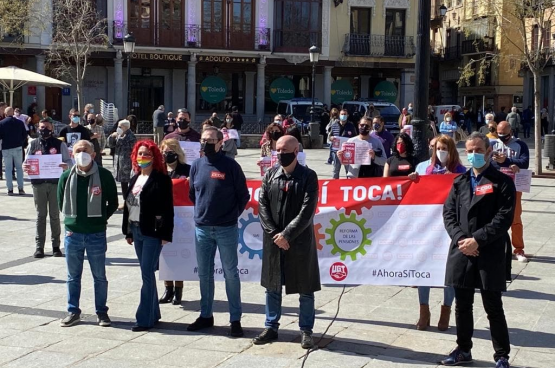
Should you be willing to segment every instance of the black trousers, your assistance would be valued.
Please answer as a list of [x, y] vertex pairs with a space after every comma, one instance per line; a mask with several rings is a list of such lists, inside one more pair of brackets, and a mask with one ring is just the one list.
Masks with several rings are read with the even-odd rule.
[[[502, 302], [502, 293], [498, 291], [481, 290], [482, 301], [490, 324], [490, 330], [493, 346], [495, 351], [494, 356], [495, 361], [502, 357], [509, 359], [510, 345], [508, 329]], [[472, 349], [472, 338], [474, 330], [473, 308], [475, 289], [455, 288], [456, 307], [455, 311], [457, 331], [457, 346], [467, 353]]]

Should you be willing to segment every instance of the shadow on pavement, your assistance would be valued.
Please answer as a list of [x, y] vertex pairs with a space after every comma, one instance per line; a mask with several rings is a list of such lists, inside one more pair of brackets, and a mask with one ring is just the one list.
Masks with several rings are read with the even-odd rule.
[[49, 276], [29, 275], [0, 275], [0, 284], [8, 284], [31, 285], [35, 285], [53, 283], [61, 284], [65, 284], [67, 281], [57, 280], [53, 277]]
[[551, 302], [555, 301], [555, 294], [551, 294], [537, 291], [517, 289], [511, 289], [504, 294], [504, 297], [515, 298], [519, 299], [532, 300], [542, 300], [551, 301]]
[[9, 216], [0, 216], [0, 221], [20, 221], [35, 222], [35, 220], [25, 219], [20, 219], [15, 217]]

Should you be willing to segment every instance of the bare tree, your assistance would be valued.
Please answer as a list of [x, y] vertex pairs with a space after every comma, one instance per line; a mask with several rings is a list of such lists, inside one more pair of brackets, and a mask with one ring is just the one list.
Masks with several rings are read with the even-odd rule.
[[47, 14], [48, 10], [45, 4], [41, 4], [40, 0], [0, 0], [0, 40], [6, 38], [16, 44], [22, 45], [25, 41], [25, 37], [30, 35], [35, 31], [38, 35], [44, 28], [43, 15]]
[[[462, 68], [459, 85], [468, 83], [470, 79], [475, 76], [479, 83], [483, 83], [488, 69], [490, 65], [501, 65], [501, 60], [508, 60], [510, 65], [514, 65], [530, 71], [533, 77], [534, 112], [535, 120], [534, 126], [535, 134], [535, 173], [540, 175], [542, 171], [541, 136], [541, 101], [540, 90], [541, 74], [548, 63], [552, 61], [555, 56], [549, 44], [544, 43], [551, 39], [552, 25], [552, 19], [555, 14], [555, 0], [472, 0], [476, 9], [480, 9], [479, 14], [487, 16], [495, 34], [501, 37], [502, 44], [509, 45], [496, 52], [484, 54], [476, 59], [472, 59]], [[463, 26], [468, 30], [464, 33], [472, 32], [471, 20], [463, 21]], [[477, 52], [480, 48], [480, 44], [476, 43]], [[505, 70], [501, 70], [500, 73], [512, 72]]]
[[51, 71], [59, 78], [65, 78], [73, 81], [77, 88], [78, 108], [81, 112], [82, 103], [83, 83], [86, 75], [87, 67], [91, 62], [90, 58], [92, 53], [107, 47], [108, 39], [106, 32], [106, 20], [97, 13], [93, 0], [53, 0], [53, 27], [51, 47], [47, 54], [47, 61]]

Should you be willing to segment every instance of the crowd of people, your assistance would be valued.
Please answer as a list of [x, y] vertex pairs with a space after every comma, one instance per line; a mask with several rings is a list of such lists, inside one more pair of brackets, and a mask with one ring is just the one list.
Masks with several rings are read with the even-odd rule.
[[[44, 257], [47, 215], [50, 219], [53, 256], [62, 257], [60, 211], [65, 225], [64, 247], [67, 266], [68, 314], [60, 323], [64, 328], [74, 325], [82, 319], [79, 304], [84, 257], [86, 253], [94, 281], [95, 307], [99, 326], [111, 326], [107, 304], [108, 283], [105, 270], [107, 221], [117, 211], [123, 211], [122, 233], [128, 244], [133, 245], [139, 262], [143, 282], [133, 331], [144, 331], [154, 328], [161, 318], [160, 303], [180, 305], [183, 297], [183, 280], [165, 280], [165, 293], [158, 298], [155, 274], [163, 245], [172, 241], [174, 218], [172, 179], [188, 179], [190, 189], [188, 196], [194, 205], [195, 237], [200, 293], [200, 316], [186, 328], [195, 332], [213, 326], [214, 278], [214, 258], [218, 249], [222, 265], [229, 308], [230, 336], [243, 337], [241, 291], [237, 256], [238, 219], [250, 199], [244, 173], [235, 159], [240, 143], [242, 118], [236, 108], [221, 121], [216, 114], [203, 122], [201, 132], [194, 131], [188, 111], [180, 108], [176, 119], [161, 106], [153, 114], [153, 140], [135, 137], [136, 118], [131, 116], [119, 121], [106, 137], [101, 118], [89, 104], [82, 113], [72, 108], [68, 117], [70, 122], [56, 138], [52, 121], [46, 114], [37, 125], [37, 137], [29, 141], [29, 131], [15, 115], [17, 109], [1, 106], [0, 134], [9, 196], [13, 194], [12, 169], [15, 165], [19, 194], [24, 194], [23, 173], [31, 170], [25, 156], [61, 154], [61, 178], [31, 179], [36, 210], [36, 258]], [[333, 179], [405, 176], [416, 181], [420, 175], [458, 174], [444, 208], [444, 225], [452, 241], [448, 258], [443, 301], [437, 327], [442, 332], [449, 328], [452, 303], [456, 300], [457, 347], [442, 363], [447, 366], [471, 362], [474, 290], [479, 288], [490, 325], [497, 367], [508, 367], [510, 344], [501, 298], [510, 269], [511, 240], [517, 261], [526, 262], [521, 215], [521, 197], [506, 172], [516, 173], [529, 167], [529, 151], [526, 143], [516, 137], [521, 118], [514, 110], [499, 122], [493, 114], [485, 114], [483, 127], [469, 134], [465, 146], [471, 168], [462, 165], [453, 135], [458, 126], [451, 111], [447, 113], [436, 134], [429, 141], [429, 160], [421, 162], [416, 159], [411, 135], [402, 128], [409, 123], [412, 110], [410, 105], [399, 118], [401, 133], [395, 136], [386, 130], [382, 116], [375, 112], [353, 124], [347, 110], [331, 109], [328, 136]], [[253, 344], [266, 344], [278, 338], [283, 286], [287, 294], [299, 294], [299, 324], [302, 348], [314, 348], [312, 335], [315, 319], [315, 292], [321, 289], [313, 220], [318, 200], [318, 179], [316, 171], [298, 163], [298, 155], [303, 149], [301, 133], [295, 126], [286, 126], [284, 116], [276, 115], [262, 136], [260, 158], [276, 156], [276, 163], [264, 174], [259, 199], [259, 219], [264, 232], [261, 283], [266, 289], [265, 329], [253, 340]], [[345, 151], [341, 143], [367, 142], [370, 164], [344, 164]], [[425, 331], [431, 324], [430, 287], [418, 287], [420, 315], [415, 328]], [[201, 157], [189, 165], [179, 141], [200, 142]], [[113, 149], [113, 173], [101, 165], [105, 146]], [[227, 138], [231, 129], [239, 132], [236, 139]], [[120, 182], [123, 201], [119, 200], [116, 182]]]

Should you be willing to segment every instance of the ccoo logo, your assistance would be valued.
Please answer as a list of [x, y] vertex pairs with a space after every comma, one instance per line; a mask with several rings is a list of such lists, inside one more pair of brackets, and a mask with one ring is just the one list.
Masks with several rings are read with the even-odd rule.
[[330, 275], [333, 280], [338, 281], [342, 281], [347, 278], [348, 274], [348, 270], [346, 265], [340, 262], [336, 262], [331, 265], [330, 270]]

